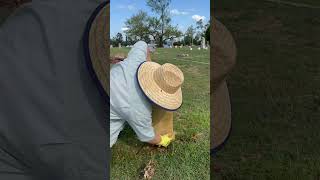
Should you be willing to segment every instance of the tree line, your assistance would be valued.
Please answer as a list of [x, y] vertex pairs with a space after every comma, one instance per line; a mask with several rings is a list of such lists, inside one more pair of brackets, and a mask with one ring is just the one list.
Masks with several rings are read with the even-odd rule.
[[210, 41], [210, 21], [205, 25], [202, 19], [196, 22], [195, 26], [192, 25], [188, 27], [186, 31], [182, 32], [179, 30], [177, 24], [176, 26], [172, 25], [171, 16], [170, 17], [169, 7], [172, 0], [147, 0], [147, 6], [151, 8], [152, 12], [154, 12], [157, 16], [149, 16], [145, 11], [140, 11], [125, 21], [126, 29], [123, 34], [119, 32], [115, 36], [111, 38], [111, 44], [114, 46], [118, 46], [119, 43], [124, 46], [135, 44], [134, 43], [139, 40], [143, 40], [149, 43], [154, 40], [158, 47], [163, 47], [167, 40], [176, 40], [174, 45], [200, 45], [202, 36], [208, 41]]

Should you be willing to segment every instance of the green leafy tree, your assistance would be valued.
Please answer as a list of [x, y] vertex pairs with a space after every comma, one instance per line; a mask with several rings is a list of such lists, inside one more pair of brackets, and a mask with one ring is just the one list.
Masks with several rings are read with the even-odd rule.
[[195, 29], [192, 25], [188, 27], [185, 33], [185, 37], [184, 39], [186, 44], [188, 44], [192, 46], [193, 44], [195, 32]]
[[129, 45], [133, 45], [135, 43], [134, 39], [126, 34], [126, 46]]
[[196, 28], [201, 32], [203, 32], [204, 27], [203, 20], [204, 19], [200, 19], [200, 20], [196, 22], [196, 26], [197, 24]]
[[116, 34], [116, 43], [119, 44], [119, 43], [123, 44], [123, 36], [120, 32]]
[[150, 36], [152, 36], [156, 43], [162, 48], [166, 40], [176, 38], [182, 36], [182, 32], [178, 30], [178, 27], [171, 25], [171, 19], [169, 15], [169, 6], [172, 0], [147, 0], [147, 4], [155, 14], [159, 15], [155, 17], [148, 16], [147, 12], [141, 11], [134, 15], [130, 18], [126, 20], [125, 24], [128, 29], [125, 33], [131, 37], [135, 37], [136, 41], [138, 39], [143, 40], [150, 43]]
[[125, 31], [126, 35], [136, 40], [140, 39], [141, 40], [145, 40], [146, 37], [150, 34], [148, 22], [149, 22], [149, 17], [146, 12], [143, 11], [139, 11], [138, 13], [134, 15], [130, 18], [126, 20], [125, 24], [128, 29], [128, 30]]
[[152, 29], [152, 35], [156, 40], [161, 48], [166, 40], [171, 39], [178, 37], [182, 35], [182, 32], [178, 30], [177, 26], [175, 26], [171, 25], [171, 19], [169, 9], [171, 2], [171, 0], [147, 0], [147, 4], [156, 15], [157, 13], [157, 17], [153, 17], [149, 19], [150, 29]]
[[207, 27], [205, 34], [205, 38], [207, 42], [208, 40], [210, 43], [210, 30], [211, 28], [210, 23]]
[[169, 8], [171, 1], [172, 0], [147, 0], [147, 4], [151, 9], [154, 12], [158, 15], [157, 20], [157, 21], [159, 24], [159, 26], [157, 30], [159, 34], [159, 38], [158, 40], [160, 44], [158, 45], [163, 46], [164, 39], [164, 35], [166, 30], [166, 28], [169, 24], [171, 20], [170, 16], [169, 15]]

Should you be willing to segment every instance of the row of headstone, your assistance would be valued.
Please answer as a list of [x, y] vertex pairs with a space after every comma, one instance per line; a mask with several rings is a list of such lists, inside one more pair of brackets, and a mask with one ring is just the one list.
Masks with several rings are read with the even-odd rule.
[[[120, 42], [118, 45], [119, 49], [120, 48], [122, 47]], [[113, 45], [110, 45], [110, 48], [113, 48]]]
[[[203, 37], [201, 42], [201, 46], [198, 47], [198, 50], [204, 49], [207, 50], [209, 45], [209, 44], [209, 42], [206, 43], [205, 38]], [[174, 48], [183, 48], [183, 45], [178, 46], [176, 45], [175, 44]], [[121, 48], [122, 47], [121, 43], [119, 43], [118, 46], [118, 48]], [[166, 48], [173, 48], [173, 46], [169, 45], [171, 46], [167, 46]], [[132, 45], [128, 45], [125, 47], [133, 47]], [[151, 44], [149, 45], [155, 47], [155, 44]], [[189, 46], [189, 49], [192, 50], [192, 46]], [[113, 48], [113, 45], [110, 45], [110, 48]], [[207, 44], [208, 44], [207, 46], [206, 44]]]
[[[118, 45], [118, 48], [122, 48], [122, 46], [120, 42]], [[128, 47], [132, 48], [134, 46], [132, 45], [128, 45], [124, 47]], [[110, 48], [113, 48], [113, 45], [110, 45]]]
[[178, 46], [176, 45], [175, 44], [175, 48], [183, 48], [183, 45]]

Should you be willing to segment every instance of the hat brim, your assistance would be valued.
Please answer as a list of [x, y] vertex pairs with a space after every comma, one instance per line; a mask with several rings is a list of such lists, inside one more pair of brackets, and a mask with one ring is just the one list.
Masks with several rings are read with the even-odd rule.
[[162, 108], [170, 111], [174, 111], [180, 108], [182, 104], [182, 91], [180, 87], [175, 93], [171, 94], [164, 91], [157, 85], [153, 78], [154, 74], [154, 73], [161, 65], [157, 63], [153, 62], [144, 62], [142, 63], [141, 63], [137, 71], [137, 77], [139, 85], [141, 89], [151, 102], [152, 102]]
[[220, 149], [225, 143], [230, 135], [232, 123], [231, 118], [231, 107], [229, 94], [227, 85], [226, 81], [223, 81], [215, 90], [213, 93], [212, 106], [211, 112], [213, 113], [211, 116], [211, 152], [214, 152]]
[[107, 1], [100, 4], [95, 10], [92, 14], [88, 21], [84, 35], [84, 41], [83, 39], [84, 47], [84, 51], [87, 62], [88, 67], [91, 74], [95, 81], [97, 82], [99, 89], [105, 97], [109, 95], [109, 71], [110, 67], [109, 62], [109, 31], [109, 9], [110, 3]]

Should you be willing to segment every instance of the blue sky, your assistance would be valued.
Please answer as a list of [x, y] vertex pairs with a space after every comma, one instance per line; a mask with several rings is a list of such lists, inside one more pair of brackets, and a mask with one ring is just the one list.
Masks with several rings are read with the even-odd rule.
[[[196, 21], [203, 17], [206, 24], [210, 18], [210, 0], [172, 0], [170, 7], [172, 22], [173, 25], [178, 25], [179, 29], [184, 32], [191, 25], [196, 25]], [[110, 29], [111, 37], [115, 36], [118, 32], [122, 32], [125, 27], [124, 22], [129, 18], [140, 10], [146, 11], [149, 15], [154, 15], [146, 4], [146, 0], [111, 0], [110, 7]]]

